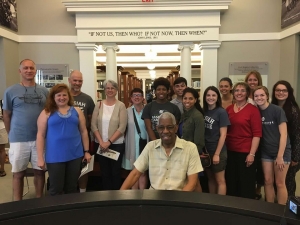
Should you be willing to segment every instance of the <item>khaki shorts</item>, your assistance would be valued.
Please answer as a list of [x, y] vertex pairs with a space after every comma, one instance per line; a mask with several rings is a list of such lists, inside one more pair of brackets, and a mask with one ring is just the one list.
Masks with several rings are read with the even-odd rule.
[[7, 144], [8, 142], [8, 136], [5, 128], [1, 129], [0, 130], [0, 144]]
[[16, 172], [20, 172], [26, 170], [29, 163], [30, 162], [33, 169], [41, 170], [41, 168], [37, 166], [37, 157], [36, 142], [34, 141], [30, 141], [28, 142], [18, 142], [10, 143], [9, 156], [9, 160], [12, 166], [12, 171], [10, 171], [14, 173]]

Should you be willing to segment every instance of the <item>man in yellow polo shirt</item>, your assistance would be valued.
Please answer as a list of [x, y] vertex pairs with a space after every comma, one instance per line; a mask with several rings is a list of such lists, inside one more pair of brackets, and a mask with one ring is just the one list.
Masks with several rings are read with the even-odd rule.
[[135, 169], [131, 171], [127, 178], [122, 185], [121, 190], [130, 189], [143, 173], [147, 170], [149, 170], [149, 176], [151, 185], [150, 189], [161, 190], [171, 190], [194, 191], [197, 181], [199, 172], [203, 171], [196, 145], [194, 143], [186, 141], [177, 137], [176, 133], [178, 128], [174, 115], [168, 112], [163, 112], [158, 119], [158, 125], [156, 128], [161, 138], [148, 143], [135, 163], [134, 162]]

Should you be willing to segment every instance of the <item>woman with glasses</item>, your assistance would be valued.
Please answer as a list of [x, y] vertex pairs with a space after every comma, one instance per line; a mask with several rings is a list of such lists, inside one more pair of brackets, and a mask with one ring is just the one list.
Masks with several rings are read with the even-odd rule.
[[291, 163], [288, 170], [286, 177], [286, 185], [288, 193], [288, 196], [295, 196], [296, 184], [295, 178], [296, 174], [299, 170], [300, 166], [299, 164], [300, 160], [300, 110], [298, 105], [295, 99], [294, 91], [289, 82], [283, 80], [279, 80], [273, 87], [272, 100], [272, 104], [277, 105], [283, 109], [286, 115], [287, 119], [287, 127], [288, 135], [290, 139], [291, 149]]
[[[127, 130], [125, 140], [125, 155], [123, 159], [122, 167], [127, 170], [133, 170], [133, 164], [136, 160], [140, 154], [143, 149], [139, 149], [142, 147], [139, 145], [140, 141], [140, 137], [146, 143], [148, 138], [146, 129], [145, 124], [141, 117], [144, 108], [143, 101], [144, 101], [143, 92], [140, 88], [135, 88], [130, 92], [132, 106], [127, 109], [128, 119]], [[138, 180], [133, 186], [132, 189], [139, 189], [143, 190], [143, 189], [147, 188], [147, 183], [148, 179], [146, 173], [143, 173]], [[138, 130], [137, 128], [138, 125]]]
[[231, 105], [233, 104], [233, 100], [232, 89], [233, 85], [232, 80], [228, 77], [223, 77], [219, 82], [219, 90], [222, 95], [222, 106], [225, 110], [229, 105]]
[[[77, 192], [77, 183], [80, 173], [80, 167], [83, 157], [89, 162], [91, 158], [88, 147], [89, 147], [89, 143], [85, 120], [85, 118], [80, 108], [73, 106], [73, 99], [70, 93], [68, 86], [64, 84], [56, 84], [51, 90], [46, 102], [45, 108], [40, 115], [37, 122], [38, 127], [37, 142], [38, 165], [41, 169], [45, 169], [45, 162], [46, 162], [49, 175], [50, 185], [50, 195], [55, 195], [73, 193]], [[44, 145], [46, 150], [44, 159]]]
[[259, 144], [260, 138], [262, 135], [262, 124], [260, 123], [261, 119], [259, 110], [251, 104], [248, 104], [247, 100], [250, 93], [250, 88], [248, 84], [243, 82], [237, 82], [233, 88], [233, 93], [235, 104], [232, 105], [226, 108], [231, 125], [228, 127], [226, 141], [228, 159], [227, 157], [227, 165], [225, 175], [228, 195], [254, 199], [255, 197], [256, 170], [255, 159], [255, 155]]
[[118, 90], [118, 85], [115, 81], [111, 80], [105, 80], [103, 84], [105, 91], [106, 99], [102, 101], [98, 102], [94, 109], [92, 117], [91, 125], [91, 129], [93, 132], [96, 140], [99, 144], [100, 152], [107, 152], [113, 150], [119, 152], [120, 154], [117, 160], [115, 160], [99, 155], [98, 156], [99, 163], [102, 176], [102, 184], [104, 190], [116, 190], [120, 189], [121, 185], [121, 167], [123, 155], [125, 150], [124, 137], [124, 133], [126, 129], [127, 123], [127, 112], [124, 103], [116, 99], [116, 97]]
[[[195, 89], [191, 88], [185, 88], [183, 92], [183, 100], [182, 100], [184, 111], [181, 117], [179, 124], [178, 132], [178, 136], [184, 140], [193, 142], [197, 147], [199, 155], [202, 155], [202, 150], [205, 145], [204, 132], [205, 128], [204, 123], [204, 119], [203, 117], [204, 113], [199, 101], [199, 94]], [[198, 179], [197, 184], [195, 191], [201, 191], [201, 187]]]
[[213, 86], [209, 86], [204, 92], [203, 99], [204, 112], [205, 120], [205, 145], [208, 152], [212, 161], [211, 166], [205, 169], [206, 173], [208, 177], [209, 191], [211, 193], [217, 194], [226, 195], [225, 171], [227, 160], [227, 149], [225, 143], [226, 136], [227, 132], [227, 127], [230, 123], [227, 112], [222, 106], [221, 97], [219, 92], [217, 88]]
[[287, 192], [285, 184], [285, 180], [291, 158], [291, 152], [289, 139], [287, 135], [287, 120], [283, 109], [273, 104], [269, 104], [269, 93], [267, 88], [263, 86], [258, 86], [254, 92], [254, 100], [260, 110], [263, 130], [263, 135], [260, 141], [259, 147], [261, 151], [261, 157], [265, 180], [265, 191], [266, 201], [274, 203], [275, 198], [274, 183], [274, 174], [275, 176], [275, 181], [277, 189], [277, 200], [279, 204], [285, 205], [287, 201]]

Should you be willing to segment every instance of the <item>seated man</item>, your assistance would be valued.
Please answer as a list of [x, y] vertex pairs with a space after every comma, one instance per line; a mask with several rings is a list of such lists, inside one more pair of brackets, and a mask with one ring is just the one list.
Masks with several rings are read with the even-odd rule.
[[128, 176], [122, 185], [121, 190], [130, 189], [144, 172], [149, 169], [149, 177], [151, 185], [150, 189], [161, 190], [171, 190], [194, 191], [197, 181], [199, 172], [203, 171], [196, 145], [194, 143], [183, 140], [176, 136], [176, 134], [178, 127], [174, 115], [168, 112], [164, 112], [159, 116], [158, 121], [157, 130], [161, 138], [148, 143], [134, 164], [135, 167]]

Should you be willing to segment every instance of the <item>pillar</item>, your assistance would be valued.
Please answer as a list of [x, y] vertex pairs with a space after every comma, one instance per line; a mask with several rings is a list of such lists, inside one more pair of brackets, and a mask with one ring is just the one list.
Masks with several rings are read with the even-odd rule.
[[191, 42], [181, 42], [178, 47], [178, 50], [181, 51], [181, 55], [180, 72], [180, 76], [186, 78], [188, 87], [192, 87], [191, 82], [192, 82], [191, 77], [191, 52], [194, 48], [194, 44]]
[[78, 43], [80, 44], [76, 44], [76, 46], [79, 51], [79, 58], [80, 70], [83, 75], [83, 84], [81, 90], [83, 92], [91, 96], [95, 103], [97, 100], [97, 92], [96, 94], [97, 86], [97, 80], [96, 59], [96, 52], [98, 48], [98, 46], [94, 44], [90, 43]]
[[218, 48], [220, 47], [221, 43], [222, 42], [201, 42], [199, 45], [201, 56], [201, 79], [200, 83], [201, 89], [200, 94], [202, 99], [203, 93], [208, 86], [213, 86], [211, 85], [218, 87], [218, 80], [217, 71], [218, 63], [217, 65]]
[[117, 73], [117, 69], [116, 52], [118, 52], [119, 50], [118, 44], [117, 46], [116, 43], [104, 43], [102, 46], [103, 49], [106, 53], [106, 79], [108, 79], [112, 80], [116, 82], [118, 81]]

